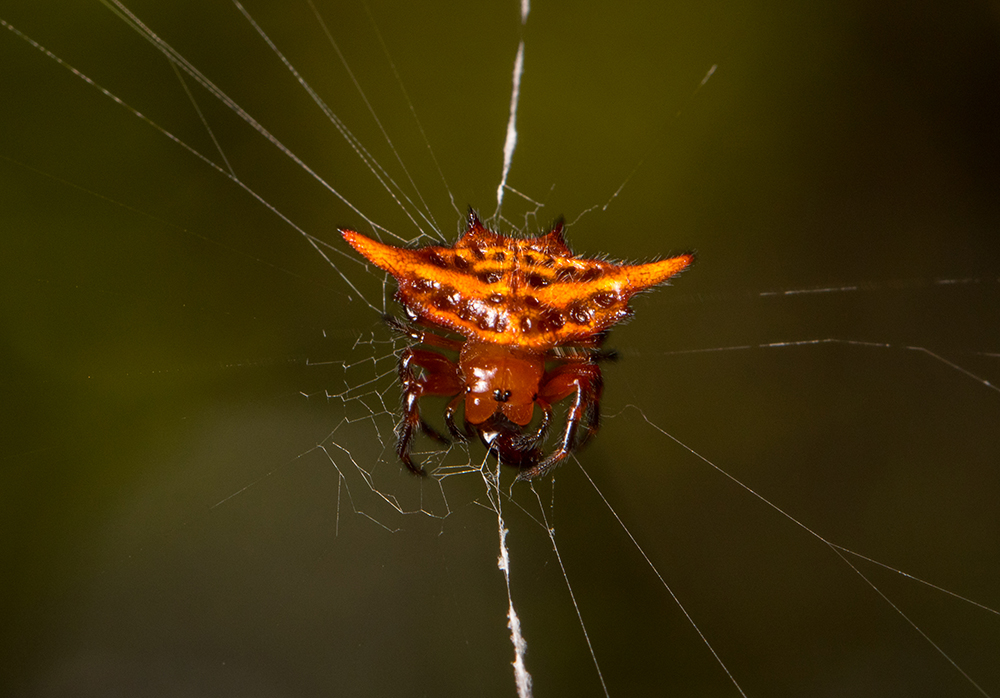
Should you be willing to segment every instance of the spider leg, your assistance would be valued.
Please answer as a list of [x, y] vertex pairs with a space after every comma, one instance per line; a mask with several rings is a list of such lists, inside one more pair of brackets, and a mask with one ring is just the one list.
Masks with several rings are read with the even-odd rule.
[[599, 428], [600, 416], [600, 396], [603, 388], [599, 385], [596, 397], [588, 403], [588, 409], [586, 412], [585, 426], [586, 430], [580, 438], [580, 440], [575, 447], [577, 449], [581, 448], [590, 441], [591, 438], [596, 435]]
[[[447, 358], [435, 352], [409, 347], [402, 352], [399, 365], [399, 375], [403, 390], [403, 417], [397, 428], [396, 452], [401, 461], [408, 469], [417, 474], [426, 475], [424, 469], [414, 463], [410, 452], [417, 426], [426, 434], [439, 442], [448, 443], [447, 439], [435, 430], [420, 417], [419, 400], [425, 395], [443, 395], [450, 396], [461, 392], [461, 383], [459, 379], [457, 366]], [[423, 375], [418, 377], [414, 369], [417, 365], [425, 370]]]
[[431, 439], [445, 445], [451, 444], [451, 441], [428, 424], [425, 420], [421, 418], [419, 425], [422, 432]]
[[[589, 440], [596, 432], [599, 426], [599, 403], [603, 389], [603, 381], [600, 369], [595, 363], [573, 362], [560, 366], [552, 371], [543, 382], [537, 401], [541, 406], [550, 405], [543, 422], [546, 427], [552, 404], [573, 394], [574, 400], [568, 412], [566, 423], [558, 448], [550, 455], [538, 463], [519, 472], [517, 480], [530, 480], [546, 474]], [[582, 436], [578, 436], [581, 426], [586, 430]]]
[[387, 314], [383, 316], [383, 320], [392, 330], [411, 339], [415, 343], [456, 351], [460, 351], [463, 343], [462, 341], [441, 336], [405, 323], [394, 316]]
[[[458, 404], [465, 396], [464, 392], [459, 392], [448, 404], [445, 411], [445, 421], [449, 432], [457, 441], [468, 441], [468, 436], [459, 430], [456, 425], [454, 419], [456, 409]], [[467, 423], [465, 428], [468, 429]]]
[[535, 403], [542, 409], [542, 420], [534, 434], [525, 438], [528, 443], [540, 444], [546, 435], [550, 425], [553, 411], [552, 406], [549, 402], [538, 396]]

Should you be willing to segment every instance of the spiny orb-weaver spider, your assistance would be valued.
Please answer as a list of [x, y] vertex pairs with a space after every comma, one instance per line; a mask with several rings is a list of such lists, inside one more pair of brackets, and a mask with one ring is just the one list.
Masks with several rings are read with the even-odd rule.
[[[413, 473], [426, 474], [412, 459], [411, 448], [417, 427], [437, 441], [448, 441], [420, 417], [419, 398], [430, 395], [451, 397], [444, 415], [449, 434], [462, 441], [474, 431], [502, 462], [519, 467], [518, 480], [529, 480], [548, 472], [591, 438], [598, 429], [603, 380], [598, 362], [610, 354], [599, 349], [610, 327], [632, 314], [627, 302], [637, 293], [661, 283], [688, 267], [695, 257], [686, 254], [646, 264], [626, 265], [574, 256], [563, 239], [561, 220], [548, 234], [533, 238], [507, 237], [484, 227], [474, 212], [470, 211], [467, 230], [452, 247], [436, 246], [408, 249], [383, 244], [351, 230], [340, 230], [346, 241], [372, 264], [394, 276], [399, 286], [396, 296], [413, 325], [388, 318], [389, 324], [415, 342], [400, 354], [399, 375], [403, 390], [403, 418], [397, 430], [397, 455]], [[573, 395], [558, 448], [544, 459], [541, 446], [551, 422], [553, 405]], [[455, 424], [455, 411], [464, 398], [464, 434]], [[442, 329], [463, 336], [455, 340], [420, 328], [416, 325]], [[459, 352], [457, 363], [438, 352], [417, 345]], [[536, 403], [542, 412], [540, 426], [529, 431]]]

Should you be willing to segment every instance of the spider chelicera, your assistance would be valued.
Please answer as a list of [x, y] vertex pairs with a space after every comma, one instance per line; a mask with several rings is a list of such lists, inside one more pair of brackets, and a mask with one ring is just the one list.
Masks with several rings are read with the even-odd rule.
[[[419, 399], [428, 395], [452, 397], [444, 413], [449, 434], [461, 440], [474, 433], [505, 463], [521, 468], [517, 479], [528, 480], [545, 474], [589, 440], [598, 430], [603, 381], [599, 362], [612, 356], [600, 348], [609, 328], [632, 313], [627, 303], [634, 294], [664, 282], [689, 266], [695, 257], [686, 254], [646, 264], [626, 265], [574, 256], [563, 240], [561, 221], [548, 234], [533, 238], [508, 237], [485, 228], [471, 211], [467, 230], [454, 245], [405, 249], [380, 243], [349, 229], [341, 231], [346, 241], [371, 263], [395, 277], [399, 287], [396, 296], [414, 325], [388, 319], [390, 325], [414, 341], [400, 356], [399, 374], [403, 389], [403, 418], [397, 430], [397, 454], [413, 473], [426, 474], [412, 459], [411, 448], [417, 429], [440, 442], [447, 440], [421, 418]], [[552, 420], [553, 405], [573, 395], [558, 446], [546, 457], [541, 447]], [[462, 336], [462, 340], [446, 337], [419, 327], [438, 328]], [[454, 415], [463, 401], [464, 432], [457, 427]], [[542, 412], [539, 425], [529, 430], [536, 404]], [[457, 363], [434, 349], [458, 352]]]

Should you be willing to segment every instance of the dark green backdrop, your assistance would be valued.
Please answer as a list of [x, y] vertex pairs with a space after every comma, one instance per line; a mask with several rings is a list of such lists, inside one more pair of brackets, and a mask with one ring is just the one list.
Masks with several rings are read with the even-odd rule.
[[[509, 184], [545, 206], [539, 211], [508, 193], [507, 220], [534, 232], [564, 213], [575, 250], [636, 260], [694, 247], [700, 262], [670, 288], [635, 300], [636, 319], [611, 335], [622, 361], [608, 367], [603, 432], [579, 458], [750, 696], [973, 696], [977, 690], [826, 546], [662, 433], [675, 437], [828, 539], [996, 608], [1000, 606], [1000, 391], [998, 309], [1000, 268], [1000, 11], [987, 3], [537, 3], [528, 19], [518, 145]], [[408, 477], [386, 453], [398, 393], [387, 374], [362, 403], [323, 398], [391, 370], [389, 335], [374, 313], [294, 230], [217, 172], [6, 30], [0, 34], [0, 310], [2, 338], [0, 693], [19, 695], [514, 695], [503, 580], [496, 566], [496, 518], [485, 508], [478, 475], [446, 479], [449, 517], [402, 516], [366, 490], [352, 459], [407, 508], [444, 511], [436, 484]], [[369, 4], [459, 209], [493, 212], [520, 23], [515, 1]], [[559, 469], [551, 524], [611, 695], [739, 695], [577, 467]], [[409, 239], [418, 232], [230, 3], [134, 1], [134, 11], [374, 221]], [[193, 147], [217, 160], [215, 148], [167, 62], [97, 2], [6, 0], [0, 15]], [[601, 687], [544, 528], [507, 503], [514, 586], [538, 696], [601, 695]], [[334, 246], [337, 265], [373, 305], [382, 305], [382, 280], [347, 258], [335, 229], [366, 222], [193, 85], [195, 96], [238, 176], [302, 228]], [[447, 239], [461, 225], [361, 3], [316, 2]], [[853, 561], [991, 696], [1000, 693], [1000, 618], [852, 557]], [[248, 9], [366, 147], [402, 183], [406, 178], [305, 3], [249, 2]], [[526, 487], [514, 498], [534, 517], [540, 506]], [[340, 467], [363, 515], [354, 514], [333, 463]], [[849, 342], [761, 348], [762, 344], [828, 339]]]

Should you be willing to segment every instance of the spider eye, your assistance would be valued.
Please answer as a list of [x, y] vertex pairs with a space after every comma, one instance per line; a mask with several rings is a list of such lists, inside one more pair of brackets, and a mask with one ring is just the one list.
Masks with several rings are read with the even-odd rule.
[[493, 395], [494, 398], [497, 402], [504, 403], [508, 401], [511, 395], [511, 390], [502, 390], [498, 388], [494, 390]]

